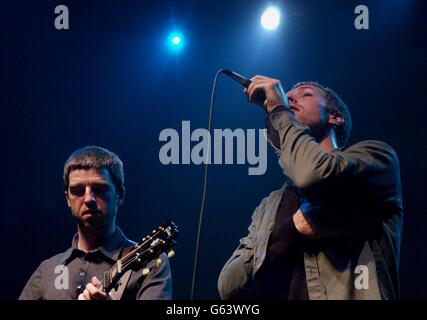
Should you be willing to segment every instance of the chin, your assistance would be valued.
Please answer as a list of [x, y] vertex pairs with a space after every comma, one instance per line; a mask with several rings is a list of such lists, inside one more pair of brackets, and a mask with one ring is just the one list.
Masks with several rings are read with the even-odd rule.
[[86, 228], [90, 228], [99, 227], [103, 225], [104, 223], [104, 219], [99, 217], [81, 217], [79, 220], [79, 224]]

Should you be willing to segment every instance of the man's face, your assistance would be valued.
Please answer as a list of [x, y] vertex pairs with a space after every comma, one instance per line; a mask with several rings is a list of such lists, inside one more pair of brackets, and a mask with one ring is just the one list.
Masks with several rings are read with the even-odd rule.
[[72, 214], [81, 227], [89, 228], [93, 227], [98, 228], [103, 227], [107, 228], [115, 223], [115, 219], [118, 205], [120, 205], [122, 199], [119, 195], [107, 169], [79, 169], [71, 171], [69, 175], [69, 183], [68, 190], [65, 192], [68, 205], [71, 209]]
[[313, 136], [318, 137], [324, 130], [328, 122], [330, 113], [328, 111], [326, 107], [326, 99], [320, 90], [320, 89], [312, 85], [302, 85], [293, 89], [286, 93], [289, 102], [289, 106], [298, 121], [302, 124], [309, 126], [312, 131]]

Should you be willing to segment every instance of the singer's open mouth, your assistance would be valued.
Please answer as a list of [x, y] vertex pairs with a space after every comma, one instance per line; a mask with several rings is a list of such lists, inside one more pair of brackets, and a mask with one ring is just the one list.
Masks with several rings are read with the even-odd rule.
[[299, 111], [299, 108], [293, 105], [290, 105], [290, 110], [294, 112], [297, 111]]

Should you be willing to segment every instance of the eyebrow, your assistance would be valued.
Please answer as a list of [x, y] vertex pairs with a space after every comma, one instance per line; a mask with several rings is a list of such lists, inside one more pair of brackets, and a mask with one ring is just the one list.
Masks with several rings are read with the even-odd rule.
[[[105, 182], [97, 181], [90, 184], [91, 185], [101, 185], [105, 186], [103, 185], [108, 185], [108, 182]], [[82, 181], [81, 183], [76, 183], [68, 185], [71, 187], [75, 187], [85, 185]]]
[[303, 85], [296, 88], [297, 89], [310, 89], [314, 90], [317, 89], [313, 86], [307, 85]]

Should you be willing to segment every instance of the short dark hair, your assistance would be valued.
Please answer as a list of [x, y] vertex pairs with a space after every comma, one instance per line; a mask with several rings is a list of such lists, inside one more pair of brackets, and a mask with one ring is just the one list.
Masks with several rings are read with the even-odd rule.
[[333, 90], [322, 85], [316, 82], [310, 81], [300, 82], [294, 85], [292, 89], [296, 88], [303, 85], [310, 85], [318, 88], [324, 95], [327, 101], [327, 105], [328, 111], [332, 112], [339, 112], [343, 115], [344, 123], [335, 127], [334, 129], [337, 139], [337, 143], [339, 147], [344, 147], [348, 140], [352, 127], [352, 121], [350, 113], [348, 106], [344, 102]]
[[99, 169], [105, 168], [107, 169], [118, 192], [124, 188], [124, 179], [123, 164], [119, 157], [114, 153], [104, 148], [96, 146], [87, 146], [73, 152], [69, 157], [65, 163], [63, 177], [65, 185], [65, 189], [67, 190], [69, 185], [69, 175], [71, 171], [81, 169], [92, 169], [90, 168]]

